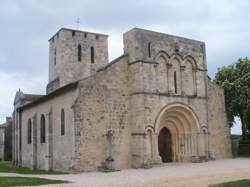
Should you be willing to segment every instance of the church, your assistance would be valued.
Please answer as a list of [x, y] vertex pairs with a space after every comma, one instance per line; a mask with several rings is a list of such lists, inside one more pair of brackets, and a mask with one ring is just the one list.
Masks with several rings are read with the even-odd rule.
[[231, 150], [230, 133], [225, 111], [225, 106], [223, 89], [214, 84], [207, 75], [207, 65], [205, 43], [200, 41], [137, 28], [132, 29], [123, 35], [124, 53], [112, 62], [108, 62], [108, 35], [65, 28], [62, 28], [49, 39], [49, 74], [46, 95], [36, 95], [28, 93], [23, 93], [20, 89], [16, 94], [14, 102], [13, 123], [13, 161], [15, 165], [40, 169], [72, 172], [95, 171], [101, 170], [108, 171], [121, 170], [127, 168], [147, 168], [169, 162], [200, 162], [231, 157]]

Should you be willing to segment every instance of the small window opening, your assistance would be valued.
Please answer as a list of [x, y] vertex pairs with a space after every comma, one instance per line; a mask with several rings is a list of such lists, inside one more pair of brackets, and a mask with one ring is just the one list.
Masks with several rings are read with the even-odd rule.
[[87, 38], [87, 33], [84, 33], [84, 38]]
[[30, 144], [32, 143], [32, 126], [31, 119], [29, 119], [28, 122], [28, 136], [27, 143]]
[[75, 36], [75, 31], [72, 31], [72, 36]]
[[149, 41], [148, 46], [148, 57], [151, 57], [151, 43]]
[[61, 111], [61, 134], [62, 136], [65, 135], [65, 113], [63, 108]]
[[94, 47], [91, 47], [91, 63], [94, 63], [94, 58], [95, 54]]
[[54, 63], [56, 66], [56, 56], [57, 52], [55, 47], [54, 52]]
[[100, 39], [99, 38], [99, 35], [96, 35], [96, 40]]
[[40, 121], [40, 141], [41, 143], [45, 143], [46, 141], [46, 130], [45, 117], [46, 116], [42, 115]]
[[177, 75], [175, 70], [174, 75], [174, 86], [175, 92], [177, 95]]
[[78, 62], [80, 62], [82, 58], [82, 48], [80, 44], [78, 46]]

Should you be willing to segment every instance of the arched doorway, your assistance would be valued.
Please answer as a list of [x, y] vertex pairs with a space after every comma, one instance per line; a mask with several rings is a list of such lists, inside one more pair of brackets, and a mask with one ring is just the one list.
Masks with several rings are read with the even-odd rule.
[[159, 154], [162, 160], [162, 162], [172, 162], [173, 158], [172, 160], [172, 140], [170, 131], [165, 127], [163, 128], [162, 128], [159, 134], [158, 139], [158, 146]]
[[172, 104], [167, 106], [162, 109], [157, 118], [155, 126], [156, 133], [158, 134], [158, 145], [155, 147], [158, 149], [157, 152], [163, 162], [170, 162], [174, 161], [175, 162], [190, 161], [193, 157], [198, 156], [204, 155], [204, 150], [203, 152], [204, 146], [203, 133], [200, 131], [198, 119], [192, 110], [187, 106], [183, 104], [175, 103], [177, 104]]

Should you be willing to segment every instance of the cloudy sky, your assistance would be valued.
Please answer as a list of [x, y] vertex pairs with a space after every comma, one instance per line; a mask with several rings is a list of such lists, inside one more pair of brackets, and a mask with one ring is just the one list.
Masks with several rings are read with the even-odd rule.
[[30, 93], [44, 94], [48, 75], [48, 40], [59, 28], [63, 27], [76, 28], [76, 21], [78, 16], [80, 19], [80, 29], [90, 31], [109, 34], [109, 56], [111, 60], [122, 54], [122, 33], [134, 27], [139, 27], [182, 36], [206, 42], [209, 75], [213, 77], [218, 67], [232, 63], [241, 57], [250, 57], [250, 0], [244, 0], [237, 1], [233, 0], [163, 0], [9, 0], [5, 1], [1, 1], [0, 12], [0, 83], [0, 121], [7, 115], [11, 114], [15, 93], [19, 88], [25, 92]]

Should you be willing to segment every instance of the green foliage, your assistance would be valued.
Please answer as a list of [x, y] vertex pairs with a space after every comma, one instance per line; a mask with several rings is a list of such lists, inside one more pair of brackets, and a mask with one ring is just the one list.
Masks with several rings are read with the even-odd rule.
[[41, 170], [38, 169], [34, 170], [29, 168], [23, 167], [15, 167], [11, 165], [11, 162], [10, 162], [2, 161], [4, 162], [0, 162], [0, 173], [11, 173], [28, 174], [67, 174], [62, 172], [49, 171]]
[[215, 82], [224, 88], [225, 97], [226, 111], [230, 127], [232, 127], [234, 123], [234, 119], [237, 115], [241, 120], [242, 124], [243, 139], [245, 139], [249, 136], [250, 132], [250, 127], [249, 122], [250, 114], [247, 108], [250, 102], [250, 61], [247, 57], [243, 59], [239, 59], [236, 63], [222, 68], [217, 71], [215, 78]]
[[250, 187], [250, 180], [241, 180], [237, 181], [224, 183], [212, 185], [208, 186], [210, 187]]
[[0, 186], [3, 187], [21, 186], [38, 186], [48, 184], [58, 184], [67, 183], [67, 181], [56, 180], [52, 180], [39, 178], [21, 177], [0, 177]]
[[240, 139], [239, 144], [250, 144], [250, 140], [248, 139], [246, 140], [241, 140]]
[[244, 111], [243, 116], [244, 123], [245, 122], [247, 134], [249, 136], [247, 137], [250, 141], [250, 102], [249, 100], [246, 108]]
[[233, 134], [231, 136], [231, 140], [239, 140], [243, 137], [241, 135]]

